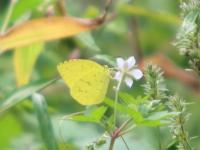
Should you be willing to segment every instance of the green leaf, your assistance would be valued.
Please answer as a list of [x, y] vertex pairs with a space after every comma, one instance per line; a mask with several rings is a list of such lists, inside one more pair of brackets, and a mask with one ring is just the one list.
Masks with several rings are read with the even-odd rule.
[[24, 85], [28, 83], [30, 79], [34, 65], [39, 55], [43, 49], [44, 43], [36, 43], [28, 46], [16, 48], [15, 52], [14, 53], [14, 64], [16, 76], [17, 85], [20, 86]]
[[34, 93], [46, 87], [47, 86], [48, 86], [58, 80], [56, 79], [54, 79], [49, 81], [43, 82], [35, 83], [28, 85], [22, 87], [15, 90], [6, 96], [6, 98], [1, 101], [0, 104], [0, 114], [9, 109], [13, 107]]
[[96, 45], [96, 44], [93, 37], [92, 38], [91, 32], [85, 32], [78, 34], [76, 37], [81, 43], [83, 45], [89, 49], [90, 50], [98, 52], [102, 50]]
[[91, 113], [91, 117], [94, 118], [96, 119], [94, 120], [100, 121], [103, 116], [105, 113], [107, 109], [107, 107], [103, 106], [99, 107], [98, 109]]
[[168, 143], [166, 147], [166, 150], [169, 150], [177, 144], [177, 141], [178, 140], [174, 139]]
[[35, 93], [36, 94], [33, 94], [32, 98], [34, 109], [36, 113], [38, 121], [42, 136], [44, 142], [46, 146], [47, 150], [58, 150], [57, 142], [56, 141], [53, 130], [51, 121], [48, 113], [47, 108], [48, 107], [46, 102], [43, 96], [39, 94]]
[[192, 31], [195, 26], [196, 28], [196, 20], [197, 20], [200, 13], [198, 10], [193, 10], [195, 11], [192, 11], [185, 17], [183, 22], [182, 25], [181, 30], [184, 34], [188, 33]]
[[170, 112], [166, 111], [163, 111], [159, 112], [155, 112], [150, 115], [147, 119], [152, 120], [157, 120], [166, 119], [170, 117], [174, 117], [172, 116], [179, 114], [176, 112]]
[[160, 120], [146, 120], [142, 121], [139, 125], [140, 126], [148, 126], [152, 127], [159, 126], [163, 125]]
[[[116, 109], [121, 112], [127, 114], [128, 114], [133, 118], [136, 123], [138, 123], [142, 121], [144, 119], [141, 113], [137, 111], [132, 108], [130, 108], [121, 104], [117, 103]], [[114, 108], [114, 101], [108, 98], [105, 98], [104, 103], [109, 106], [113, 108]]]
[[162, 112], [157, 112], [151, 113], [151, 115], [144, 119], [139, 125], [142, 126], [160, 126], [164, 125], [169, 124], [169, 120], [166, 120], [173, 116], [178, 114], [175, 112], [161, 111]]
[[18, 0], [13, 11], [12, 15], [11, 20], [16, 20], [23, 15], [28, 12], [30, 12], [36, 9], [43, 1], [44, 0], [27, 0], [29, 1], [25, 0]]
[[78, 115], [70, 116], [69, 120], [70, 119], [75, 121], [86, 122], [91, 122], [100, 123], [101, 120], [107, 109], [107, 107], [103, 106], [100, 107], [96, 109], [91, 112], [89, 113], [91, 114], [85, 115]]
[[136, 98], [135, 98], [131, 95], [127, 93], [123, 92], [121, 92], [120, 91], [119, 96], [125, 103], [130, 104], [135, 104], [136, 105], [141, 104], [148, 100], [147, 98], [149, 97], [145, 96], [147, 97], [142, 97], [140, 96]]

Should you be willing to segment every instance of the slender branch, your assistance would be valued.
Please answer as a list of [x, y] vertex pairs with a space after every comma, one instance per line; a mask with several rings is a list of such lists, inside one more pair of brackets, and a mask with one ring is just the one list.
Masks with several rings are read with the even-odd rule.
[[109, 150], [113, 150], [114, 144], [116, 139], [118, 138], [121, 131], [118, 127], [116, 130], [115, 129], [111, 135], [111, 140], [109, 148]]
[[120, 136], [124, 135], [128, 133], [136, 127], [137, 126], [133, 125], [131, 127], [124, 131], [120, 132], [119, 136]]
[[128, 124], [132, 121], [132, 118], [129, 119], [122, 124], [119, 129], [120, 129], [121, 132], [124, 128], [126, 128]]
[[127, 149], [127, 150], [131, 150], [130, 149], [128, 145], [123, 137], [124, 136], [120, 136], [125, 145]]
[[50, 86], [59, 80], [60, 80], [60, 77], [58, 75], [53, 81], [42, 88], [38, 91], [36, 92], [39, 92]]
[[100, 18], [100, 20], [104, 21], [107, 17], [108, 13], [108, 11], [112, 3], [112, 0], [106, 0], [106, 2], [104, 10]]
[[18, 0], [10, 0], [10, 2], [7, 14], [6, 15], [6, 16], [1, 29], [1, 34], [4, 34], [6, 30], [10, 20], [14, 7], [17, 1]]
[[109, 146], [109, 150], [113, 150], [113, 147], [115, 142], [115, 138], [111, 138], [111, 141]]
[[123, 123], [120, 127], [115, 130], [114, 131], [111, 135], [111, 140], [109, 148], [109, 150], [112, 150], [116, 139], [119, 137], [121, 137], [127, 149], [129, 150], [129, 148], [126, 142], [122, 136], [121, 133], [123, 130], [123, 129], [127, 127], [127, 126], [130, 122], [131, 120], [132, 122], [132, 118], [129, 119]]
[[108, 13], [108, 11], [112, 3], [112, 0], [106, 0], [105, 8], [103, 13], [102, 18], [106, 18], [106, 17]]

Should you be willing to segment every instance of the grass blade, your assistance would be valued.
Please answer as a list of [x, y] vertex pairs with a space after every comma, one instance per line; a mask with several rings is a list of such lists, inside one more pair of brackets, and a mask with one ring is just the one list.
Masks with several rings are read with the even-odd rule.
[[36, 113], [39, 125], [41, 132], [42, 137], [47, 149], [48, 150], [58, 150], [57, 142], [56, 141], [53, 130], [51, 122], [47, 109], [47, 104], [44, 97], [41, 95], [36, 93], [32, 95], [33, 106]]

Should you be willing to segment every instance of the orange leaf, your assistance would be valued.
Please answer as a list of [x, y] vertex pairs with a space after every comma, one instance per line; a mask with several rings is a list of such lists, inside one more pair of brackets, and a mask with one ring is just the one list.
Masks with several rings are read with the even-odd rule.
[[19, 47], [25, 46], [34, 43], [39, 42], [43, 42], [56, 39], [72, 36], [81, 32], [93, 29], [101, 24], [105, 21], [100, 18], [98, 19], [85, 19], [70, 17], [60, 17], [52, 16], [52, 17], [37, 19], [28, 21], [20, 25], [13, 28], [7, 33], [5, 35], [1, 35], [0, 38], [0, 52], [3, 52], [9, 49]]

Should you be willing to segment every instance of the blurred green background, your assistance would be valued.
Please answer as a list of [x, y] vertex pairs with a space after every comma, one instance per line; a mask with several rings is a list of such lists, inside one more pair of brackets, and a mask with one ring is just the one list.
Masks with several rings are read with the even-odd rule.
[[[110, 21], [102, 26], [90, 32], [69, 38], [47, 42], [34, 68], [31, 79], [31, 83], [38, 80], [47, 80], [55, 78], [58, 74], [56, 67], [59, 63], [67, 59], [72, 52], [80, 52], [80, 58], [93, 58], [96, 56], [106, 55], [113, 58], [120, 56], [126, 58], [132, 55], [136, 56], [139, 62], [141, 58], [143, 58], [160, 53], [170, 58], [171, 61], [183, 68], [188, 68], [187, 62], [184, 58], [172, 44], [174, 40], [181, 22], [180, 15], [179, 0], [114, 0], [110, 13], [114, 13], [115, 17]], [[77, 103], [69, 96], [69, 92], [67, 88], [64, 84], [57, 83], [42, 91], [47, 101], [56, 136], [61, 149], [65, 149], [63, 139], [74, 149], [85, 149], [85, 145], [94, 140], [103, 133], [102, 129], [95, 125], [91, 124], [68, 121], [64, 121], [61, 126], [58, 119], [65, 115], [85, 109]], [[8, 112], [0, 116], [0, 150], [29, 150], [45, 149], [41, 137], [36, 117], [31, 105], [26, 102], [24, 102]], [[196, 136], [200, 136], [200, 108], [199, 103], [200, 98], [194, 90], [172, 77], [167, 77], [167, 85], [174, 93], [178, 93], [188, 102], [195, 103], [188, 106], [188, 110], [191, 114], [189, 122], [187, 124], [187, 128], [191, 137]], [[57, 0], [18, 0], [9, 24], [11, 26], [17, 22], [21, 22], [28, 19], [37, 18], [47, 15], [50, 6], [56, 5]], [[170, 137], [168, 128], [162, 128], [161, 140], [153, 128], [148, 128], [140, 128], [136, 129], [130, 134], [125, 137], [128, 143], [133, 146], [135, 150], [159, 150], [158, 141], [162, 140], [164, 145], [169, 141]], [[99, 15], [102, 11], [105, 5], [105, 1], [91, 0], [67, 0], [65, 8], [69, 15], [86, 18], [93, 18]], [[16, 89], [15, 75], [13, 67], [13, 51], [9, 51], [0, 56], [0, 100], [4, 98], [6, 94]], [[1, 27], [9, 4], [9, 0], [0, 0], [0, 27]], [[142, 81], [128, 91], [136, 95], [143, 94], [141, 86]], [[200, 149], [199, 137], [191, 141], [195, 149]], [[126, 149], [119, 139], [115, 147], [116, 150]], [[88, 44], [83, 40], [89, 40]], [[59, 130], [62, 130], [62, 137]]]

